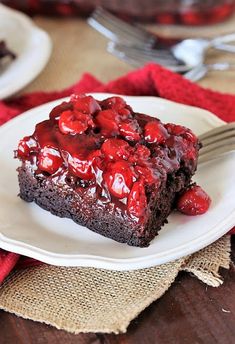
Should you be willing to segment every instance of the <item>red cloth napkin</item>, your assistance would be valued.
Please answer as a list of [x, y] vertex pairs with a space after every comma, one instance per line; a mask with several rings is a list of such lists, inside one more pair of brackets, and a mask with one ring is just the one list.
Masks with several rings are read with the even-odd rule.
[[[91, 75], [86, 73], [82, 76], [81, 80], [72, 86], [60, 92], [37, 92], [29, 94], [7, 101], [0, 101], [0, 124], [2, 124], [26, 110], [44, 103], [63, 97], [68, 96], [73, 93], [98, 92], [102, 92], [115, 93], [124, 95], [147, 96], [156, 96], [182, 103], [199, 107], [209, 110], [225, 121], [235, 121], [235, 95], [225, 94], [203, 88], [185, 79], [181, 76], [154, 64], [149, 64], [142, 68], [129, 73], [113, 81], [104, 84]], [[12, 253], [0, 250], [0, 284], [13, 268], [23, 268], [29, 266], [41, 264], [41, 262]], [[235, 227], [229, 234], [235, 234]]]

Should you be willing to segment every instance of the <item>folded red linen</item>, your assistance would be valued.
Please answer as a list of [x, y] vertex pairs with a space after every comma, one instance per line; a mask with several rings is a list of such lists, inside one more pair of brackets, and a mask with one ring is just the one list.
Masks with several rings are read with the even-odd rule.
[[[211, 111], [223, 120], [228, 122], [235, 121], [235, 95], [221, 93], [204, 88], [185, 79], [181, 76], [157, 65], [153, 64], [149, 64], [144, 67], [131, 72], [119, 78], [104, 84], [91, 75], [87, 73], [82, 76], [81, 80], [72, 86], [64, 90], [57, 92], [35, 92], [5, 101], [0, 101], [0, 125], [21, 113], [38, 105], [63, 97], [68, 96], [72, 93], [105, 92], [125, 95], [146, 96], [153, 96], [160, 97], [185, 104], [199, 107]], [[21, 257], [17, 254], [9, 253], [0, 249], [0, 283], [14, 267], [20, 268], [40, 264], [39, 262], [29, 258]], [[230, 234], [235, 234], [235, 228], [230, 232]]]

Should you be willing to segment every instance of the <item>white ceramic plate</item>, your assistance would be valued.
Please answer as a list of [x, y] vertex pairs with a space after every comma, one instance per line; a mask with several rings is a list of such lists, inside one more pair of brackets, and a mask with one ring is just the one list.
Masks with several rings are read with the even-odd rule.
[[[195, 179], [209, 194], [213, 200], [211, 208], [206, 214], [195, 217], [189, 217], [175, 212], [169, 218], [169, 222], [160, 232], [148, 248], [138, 248], [119, 243], [96, 234], [84, 227], [75, 224], [72, 220], [56, 217], [32, 203], [30, 204], [23, 201], [17, 196], [18, 191], [17, 174], [15, 170], [20, 163], [13, 159], [13, 151], [17, 146], [18, 140], [24, 136], [32, 133], [36, 123], [46, 118], [50, 110], [62, 100], [58, 100], [39, 107], [29, 111], [9, 122], [0, 129], [0, 248], [20, 253], [54, 265], [77, 266], [86, 266], [120, 270], [128, 270], [148, 267], [171, 261], [194, 252], [208, 245], [226, 233], [235, 223], [235, 179], [233, 171], [235, 170], [235, 154], [230, 154], [206, 164], [201, 165], [197, 172]], [[173, 122], [185, 125], [199, 134], [224, 123], [212, 114], [202, 109], [182, 105], [162, 99], [150, 97], [125, 97], [126, 101], [137, 111], [153, 115], [158, 117], [165, 122]], [[95, 94], [96, 99], [102, 99], [110, 95], [104, 94]]]
[[16, 59], [8, 63], [1, 64], [0, 69], [0, 99], [3, 99], [12, 95], [20, 90], [33, 80], [43, 69], [49, 59], [51, 52], [51, 41], [48, 35], [42, 30], [35, 26], [31, 20], [25, 15], [18, 11], [12, 10], [5, 6], [0, 4], [0, 40], [5, 40], [9, 49], [16, 53], [17, 57]]

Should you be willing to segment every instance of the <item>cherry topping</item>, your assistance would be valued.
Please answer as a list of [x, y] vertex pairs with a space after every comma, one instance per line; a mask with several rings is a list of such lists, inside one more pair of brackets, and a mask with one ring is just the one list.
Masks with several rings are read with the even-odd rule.
[[128, 160], [132, 163], [135, 164], [139, 164], [148, 160], [151, 154], [150, 150], [145, 146], [137, 143], [135, 147], [134, 146], [133, 151], [131, 155]]
[[71, 103], [65, 102], [63, 102], [63, 103], [57, 106], [52, 109], [49, 115], [50, 119], [54, 120], [58, 118], [61, 114], [63, 112], [67, 110], [72, 110], [73, 107]]
[[195, 148], [193, 147], [187, 147], [187, 149], [184, 155], [184, 159], [185, 158], [188, 160], [195, 160], [196, 156], [196, 152], [197, 152]]
[[63, 162], [63, 161], [59, 152], [57, 149], [51, 146], [47, 145], [42, 148], [38, 156], [38, 168], [43, 171], [47, 172], [51, 174], [55, 173], [61, 166]]
[[120, 123], [119, 126], [120, 133], [126, 140], [133, 141], [138, 141], [140, 138], [140, 132], [139, 134], [140, 129], [138, 123], [134, 119], [130, 120], [132, 119], [128, 120], [127, 120]]
[[158, 144], [164, 143], [168, 135], [167, 136], [167, 131], [163, 125], [160, 122], [156, 121], [150, 121], [152, 122], [148, 122], [145, 126], [145, 140], [149, 143], [160, 143]]
[[169, 133], [174, 135], [181, 136], [189, 141], [193, 143], [195, 143], [199, 140], [197, 138], [191, 130], [185, 127], [180, 125], [176, 125], [171, 123], [169, 123], [165, 125], [166, 128]]
[[136, 149], [135, 153], [141, 160], [146, 159], [148, 159], [150, 157], [151, 153], [149, 149], [145, 146], [140, 144], [141, 145], [136, 145]]
[[76, 97], [74, 100], [74, 109], [80, 112], [88, 114], [93, 114], [96, 112], [101, 110], [101, 108], [97, 101], [91, 96], [83, 96], [79, 97]]
[[124, 109], [127, 105], [125, 101], [120, 97], [116, 96], [105, 99], [101, 103], [102, 108], [107, 109], [112, 109], [119, 110]]
[[59, 128], [62, 133], [67, 134], [81, 134], [85, 132], [88, 127], [88, 119], [86, 114], [76, 112], [76, 114], [69, 110], [63, 112], [62, 113], [59, 119]]
[[118, 124], [119, 120], [118, 115], [114, 110], [104, 110], [99, 112], [95, 119], [96, 123], [101, 129], [101, 133], [105, 135], [116, 135], [119, 133]]
[[127, 208], [130, 215], [139, 219], [143, 216], [146, 210], [147, 206], [147, 200], [145, 192], [145, 189], [142, 181], [138, 181], [133, 184], [133, 185], [130, 193], [128, 199]]
[[101, 155], [99, 150], [96, 151], [94, 151], [86, 158], [76, 155], [73, 156], [69, 155], [68, 157], [68, 161], [69, 169], [72, 173], [73, 174], [78, 177], [85, 180], [92, 180], [94, 177], [94, 173], [92, 169], [92, 164], [95, 158]]
[[179, 136], [183, 134], [184, 134], [186, 128], [180, 125], [177, 125], [172, 123], [169, 123], [165, 124], [165, 126], [167, 130], [170, 134]]
[[142, 166], [136, 165], [135, 167], [135, 171], [138, 173], [139, 177], [143, 182], [146, 185], [151, 185], [157, 182], [158, 182], [158, 178], [153, 173], [153, 169], [148, 167], [149, 166]]
[[193, 185], [180, 196], [177, 202], [177, 210], [187, 215], [197, 215], [204, 214], [208, 209], [211, 203], [211, 200], [209, 196], [201, 187], [197, 185]]
[[106, 139], [101, 148], [101, 150], [104, 154], [107, 157], [112, 160], [117, 160], [122, 159], [127, 160], [130, 155], [130, 152], [131, 148], [127, 142], [121, 139], [111, 138], [107, 139]]
[[31, 152], [37, 152], [38, 150], [38, 145], [34, 138], [30, 136], [26, 136], [21, 140], [20, 141], [18, 145], [17, 156], [20, 158], [25, 158], [29, 156]]
[[127, 119], [131, 116], [131, 112], [130, 110], [126, 108], [121, 108], [123, 109], [119, 109], [118, 112], [118, 113], [122, 119], [123, 120]]
[[109, 164], [107, 169], [104, 173], [103, 175], [103, 179], [111, 195], [112, 195], [120, 199], [126, 197], [129, 193], [132, 186], [133, 182], [134, 173], [129, 163], [123, 160], [120, 161], [112, 163]]
[[[197, 139], [191, 131], [184, 127], [171, 124], [164, 125], [158, 120], [142, 114], [134, 113], [130, 106], [120, 97], [112, 97], [102, 101], [96, 101], [93, 97], [84, 95], [72, 95], [70, 102], [65, 102], [51, 111], [50, 119], [38, 124], [32, 137], [27, 137], [20, 141], [17, 153], [19, 158], [35, 163], [36, 159], [32, 159], [37, 151], [37, 158], [38, 169], [52, 174], [57, 171], [57, 176], [65, 171], [74, 181], [74, 185], [79, 177], [79, 184], [85, 187], [92, 186], [92, 190], [96, 190], [98, 197], [105, 197], [107, 202], [107, 193], [112, 196], [110, 201], [117, 207], [122, 204], [121, 208], [126, 210], [129, 215], [136, 221], [143, 220], [147, 205], [146, 187], [147, 192], [158, 187], [171, 171], [178, 170], [182, 160], [186, 168], [193, 172], [196, 164], [197, 146]], [[194, 212], [202, 213], [205, 200], [200, 200], [201, 193], [196, 193], [196, 208], [191, 207]], [[189, 212], [190, 201], [186, 201], [186, 207], [183, 194], [177, 203], [180, 210]], [[187, 191], [191, 199], [193, 192], [193, 186]]]
[[92, 116], [90, 114], [86, 114], [76, 110], [74, 110], [74, 115], [76, 119], [77, 120], [81, 122], [86, 124], [89, 127], [94, 128], [95, 126], [95, 124], [94, 124]]

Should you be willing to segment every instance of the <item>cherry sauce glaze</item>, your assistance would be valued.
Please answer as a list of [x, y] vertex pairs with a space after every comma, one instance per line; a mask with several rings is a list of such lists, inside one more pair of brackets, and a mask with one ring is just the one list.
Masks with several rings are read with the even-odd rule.
[[201, 144], [191, 130], [179, 125], [171, 124], [164, 124], [158, 119], [143, 114], [135, 113], [129, 105], [120, 97], [111, 97], [102, 101], [97, 101], [92, 96], [88, 96], [83, 95], [73, 95], [69, 101], [57, 106], [51, 111], [49, 119], [37, 124], [33, 135], [25, 137], [20, 141], [16, 155], [25, 164], [30, 165], [33, 169], [35, 176], [47, 176], [51, 178], [57, 178], [62, 184], [66, 184], [79, 192], [88, 192], [97, 198], [98, 203], [107, 203], [111, 202], [118, 207], [135, 222], [140, 223], [144, 222], [150, 198], [156, 195], [162, 184], [166, 182], [168, 176], [182, 167], [189, 171], [195, 171], [197, 162], [198, 150]]

